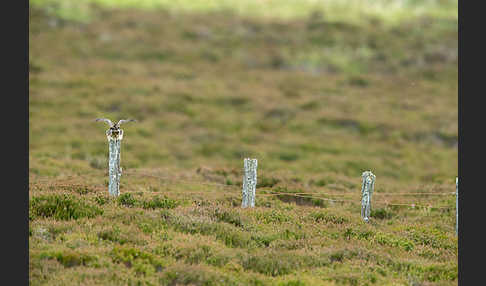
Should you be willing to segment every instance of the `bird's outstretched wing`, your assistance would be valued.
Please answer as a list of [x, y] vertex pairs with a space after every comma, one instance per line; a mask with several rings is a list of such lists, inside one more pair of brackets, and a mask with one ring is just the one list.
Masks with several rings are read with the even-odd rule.
[[123, 120], [119, 120], [117, 124], [115, 125], [119, 127], [122, 123], [131, 122], [136, 122], [136, 120], [134, 119], [121, 119]]
[[111, 128], [113, 125], [113, 124], [111, 120], [104, 118], [98, 118], [94, 121], [101, 121], [106, 122]]

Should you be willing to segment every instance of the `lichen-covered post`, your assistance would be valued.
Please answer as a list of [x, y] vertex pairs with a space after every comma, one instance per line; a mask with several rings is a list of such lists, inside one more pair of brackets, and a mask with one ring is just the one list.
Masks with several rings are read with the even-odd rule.
[[373, 192], [376, 176], [370, 171], [366, 171], [362, 173], [362, 199], [361, 216], [364, 220], [364, 221], [368, 223], [371, 210], [371, 197]]
[[119, 128], [122, 123], [131, 122], [136, 122], [136, 119], [121, 119], [115, 124], [110, 120], [106, 118], [98, 118], [94, 121], [99, 122], [103, 122], [107, 123], [111, 127], [106, 131], [106, 135], [109, 143], [109, 185], [108, 187], [110, 196], [118, 197], [119, 193], [119, 187], [122, 170], [120, 166], [121, 141], [123, 137], [123, 130]]
[[119, 193], [120, 178], [122, 173], [122, 170], [120, 166], [120, 162], [121, 142], [123, 138], [123, 130], [119, 129], [118, 128], [118, 132], [114, 132], [109, 129], [106, 133], [109, 144], [109, 184], [108, 188], [110, 196], [118, 197]]
[[244, 163], [243, 187], [242, 192], [242, 208], [251, 207], [255, 207], [255, 193], [257, 181], [257, 159], [244, 158]]
[[456, 232], [456, 235], [458, 235], [458, 177], [456, 177], [456, 230], [455, 228]]

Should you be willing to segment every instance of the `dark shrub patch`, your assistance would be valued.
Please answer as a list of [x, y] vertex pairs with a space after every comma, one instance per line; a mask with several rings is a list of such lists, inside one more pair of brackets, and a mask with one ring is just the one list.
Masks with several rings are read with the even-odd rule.
[[248, 233], [235, 228], [227, 223], [221, 223], [205, 221], [198, 218], [188, 218], [181, 216], [171, 216], [168, 220], [169, 225], [171, 225], [178, 231], [192, 234], [199, 233], [205, 235], [214, 235], [216, 239], [223, 242], [227, 247], [247, 247], [252, 241], [252, 239]]
[[342, 252], [335, 252], [337, 253], [332, 253], [330, 256], [331, 263], [332, 262], [336, 261], [340, 262], [342, 261], [344, 257], [344, 253]]
[[103, 240], [107, 240], [115, 242], [119, 242], [121, 244], [125, 243], [125, 241], [120, 241], [119, 238], [119, 231], [117, 232], [114, 230], [105, 230], [103, 231], [102, 231], [97, 234], [98, 238], [102, 239]]
[[351, 228], [348, 228], [344, 231], [343, 236], [345, 239], [349, 239], [354, 238], [362, 240], [367, 240], [371, 238], [375, 235], [375, 232], [371, 231], [363, 231], [355, 230]]
[[317, 222], [323, 222], [337, 224], [341, 224], [349, 222], [349, 220], [343, 217], [339, 217], [333, 214], [328, 213], [324, 212], [315, 212], [310, 214], [310, 217]]
[[261, 221], [267, 224], [270, 223], [281, 223], [286, 222], [291, 220], [291, 217], [286, 214], [283, 212], [275, 210], [272, 210], [263, 212], [259, 213], [256, 213], [256, 217], [258, 221]]
[[415, 244], [411, 240], [397, 236], [385, 233], [379, 232], [374, 235], [373, 240], [375, 242], [381, 245], [389, 246], [394, 247], [398, 247], [403, 249], [407, 251], [412, 251], [415, 246]]
[[82, 265], [87, 265], [91, 262], [97, 261], [96, 257], [68, 250], [69, 251], [63, 251], [44, 253], [41, 254], [41, 258], [54, 259], [55, 259], [60, 263], [66, 267], [70, 267]]
[[215, 254], [211, 247], [206, 245], [201, 245], [203, 246], [198, 246], [194, 248], [181, 249], [177, 251], [176, 258], [179, 259], [184, 259], [186, 263], [190, 264], [194, 264], [207, 263], [207, 264], [220, 267], [228, 263], [231, 257]]
[[307, 236], [305, 232], [299, 231], [291, 231], [287, 229], [281, 233], [281, 237], [288, 240], [291, 239], [296, 240], [305, 239]]
[[369, 85], [369, 81], [364, 78], [358, 76], [354, 76], [349, 78], [349, 84], [353, 86], [364, 87], [368, 86]]
[[109, 198], [105, 196], [99, 195], [94, 199], [97, 204], [101, 206], [102, 205], [106, 204], [109, 200]]
[[130, 237], [134, 237], [132, 235], [122, 234], [120, 230], [116, 225], [112, 229], [100, 231], [97, 235], [99, 239], [110, 241], [121, 244], [122, 245], [128, 242], [136, 244], [140, 242]]
[[239, 107], [248, 103], [249, 101], [249, 99], [245, 97], [231, 96], [233, 97], [225, 97], [217, 98], [214, 102], [219, 105], [226, 106], [228, 107], [235, 106]]
[[163, 208], [160, 212], [160, 215], [162, 219], [166, 220], [170, 219], [171, 215], [171, 214], [168, 210], [164, 209]]
[[276, 198], [284, 202], [289, 203], [294, 203], [298, 205], [310, 206], [314, 206], [324, 208], [328, 207], [327, 206], [326, 202], [323, 200], [318, 198], [314, 198], [302, 196], [297, 196], [284, 194], [280, 194], [276, 196]]
[[379, 208], [381, 209], [372, 210], [370, 216], [374, 218], [381, 219], [388, 219], [392, 218], [394, 214], [391, 212], [383, 208]]
[[437, 229], [431, 228], [431, 229], [415, 227], [413, 228], [411, 227], [407, 229], [407, 237], [417, 244], [429, 246], [436, 249], [450, 249], [457, 250], [457, 244], [451, 242], [445, 233]]
[[338, 285], [346, 285], [357, 286], [358, 284], [358, 278], [354, 277], [340, 275], [329, 279], [328, 280], [337, 282]]
[[143, 208], [148, 209], [154, 209], [159, 208], [168, 209], [172, 209], [178, 206], [179, 202], [176, 200], [171, 199], [165, 196], [163, 198], [159, 197], [155, 197], [148, 201], [144, 201], [143, 204]]
[[274, 188], [274, 191], [278, 193], [291, 193], [289, 194], [297, 193], [301, 193], [304, 191], [300, 189], [290, 189], [286, 187], [277, 186], [278, 187]]
[[367, 254], [359, 254], [359, 251], [347, 249], [342, 249], [331, 252], [329, 255], [330, 262], [332, 263], [338, 261], [336, 262], [341, 262], [346, 259], [352, 259], [357, 256], [361, 256], [361, 258], [365, 258], [366, 259]]
[[233, 280], [233, 278], [227, 276], [208, 269], [202, 267], [198, 265], [183, 265], [172, 267], [164, 272], [163, 276], [159, 280], [159, 285], [185, 285], [216, 286], [234, 286], [241, 284]]
[[244, 260], [242, 264], [245, 269], [249, 269], [266, 275], [276, 276], [283, 275], [291, 273], [293, 269], [292, 261], [285, 259], [280, 259], [283, 257], [276, 257], [273, 255], [268, 255], [264, 256], [250, 256], [248, 259]]
[[257, 188], [272, 187], [280, 182], [280, 180], [276, 178], [272, 177], [272, 178], [265, 177], [261, 176], [263, 177], [259, 177], [257, 181]]
[[306, 284], [300, 280], [293, 280], [286, 282], [282, 282], [282, 283], [278, 285], [280, 286], [304, 286], [308, 285]]
[[226, 222], [234, 225], [238, 227], [242, 227], [243, 225], [242, 219], [238, 213], [234, 211], [229, 211], [225, 210], [215, 209], [213, 215], [216, 218], [220, 221]]
[[443, 280], [448, 281], [454, 281], [458, 276], [457, 270], [457, 266], [451, 265], [430, 265], [432, 266], [427, 266], [422, 268], [424, 278], [428, 281], [434, 282]]
[[251, 236], [251, 240], [255, 242], [257, 246], [262, 247], [268, 247], [272, 241], [276, 240], [279, 238], [277, 234], [256, 234]]
[[335, 180], [331, 178], [322, 178], [324, 179], [314, 180], [311, 179], [309, 182], [310, 185], [318, 186], [320, 187], [325, 186], [329, 184], [334, 184], [335, 182]]
[[121, 194], [118, 198], [118, 203], [125, 206], [130, 207], [134, 207], [137, 202], [135, 198], [134, 199], [131, 193], [123, 193], [125, 194]]
[[316, 256], [300, 255], [290, 252], [283, 253], [281, 252], [266, 252], [268, 253], [252, 255], [242, 259], [242, 264], [243, 268], [271, 276], [276, 276], [285, 275], [302, 268], [309, 267], [320, 267], [329, 265], [330, 261], [328, 256]]
[[87, 188], [83, 187], [76, 187], [75, 189], [74, 187], [74, 191], [79, 194], [82, 195], [88, 194], [88, 193], [92, 191]]
[[71, 195], [63, 194], [65, 195], [44, 195], [32, 198], [29, 202], [29, 219], [33, 219], [36, 217], [53, 217], [58, 220], [68, 220], [86, 217], [91, 218], [103, 214], [103, 211], [97, 207], [83, 202]]
[[300, 156], [296, 153], [290, 152], [283, 152], [278, 155], [278, 158], [283, 161], [296, 161], [299, 157]]
[[312, 198], [311, 201], [313, 206], [321, 207], [323, 208], [327, 207], [327, 206], [324, 200], [316, 198]]
[[299, 106], [301, 109], [306, 110], [314, 110], [318, 108], [319, 106], [319, 102], [315, 101], [310, 101], [308, 102], [303, 104]]
[[150, 274], [161, 271], [165, 266], [165, 264], [163, 260], [150, 253], [142, 251], [138, 249], [127, 247], [116, 247], [109, 253], [114, 263], [123, 263], [129, 268], [133, 267], [136, 273], [144, 275]]

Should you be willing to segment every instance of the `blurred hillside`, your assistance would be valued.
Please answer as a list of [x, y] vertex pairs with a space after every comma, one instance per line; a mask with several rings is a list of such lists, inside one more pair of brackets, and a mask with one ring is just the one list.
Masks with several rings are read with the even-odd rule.
[[381, 176], [397, 180], [451, 180], [457, 172], [457, 22], [453, 19], [420, 18], [387, 28], [375, 20], [357, 26], [343, 22], [329, 22], [317, 12], [300, 20], [282, 21], [261, 19], [251, 20], [221, 13], [175, 16], [167, 12], [127, 11], [105, 12], [101, 18], [85, 25], [44, 15], [42, 10], [32, 9], [30, 29], [30, 153], [32, 172], [49, 173], [49, 167], [36, 168], [36, 161], [68, 156], [77, 163], [65, 167], [75, 172], [89, 170], [89, 160], [106, 158], [106, 147], [103, 141], [105, 127], [90, 122], [95, 117], [121, 118], [132, 117], [142, 121], [127, 128], [124, 161], [127, 167], [179, 166], [184, 168], [198, 165], [239, 166], [244, 156], [257, 156], [268, 170], [289, 170], [306, 173], [334, 172], [354, 176], [364, 169], [373, 169]]

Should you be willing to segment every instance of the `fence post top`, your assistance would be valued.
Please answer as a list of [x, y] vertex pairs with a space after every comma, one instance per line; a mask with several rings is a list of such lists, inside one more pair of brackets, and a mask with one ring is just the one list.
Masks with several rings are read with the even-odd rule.
[[124, 133], [122, 129], [113, 129], [111, 128], [106, 131], [106, 134], [108, 141], [113, 140], [122, 140], [123, 138], [123, 133]]
[[255, 167], [259, 164], [258, 163], [257, 159], [245, 158], [244, 161], [244, 165], [247, 166], [247, 165], [249, 166], [254, 165]]
[[372, 177], [372, 179], [374, 179], [377, 177], [370, 171], [364, 171], [362, 174], [362, 176], [363, 178], [368, 177]]

